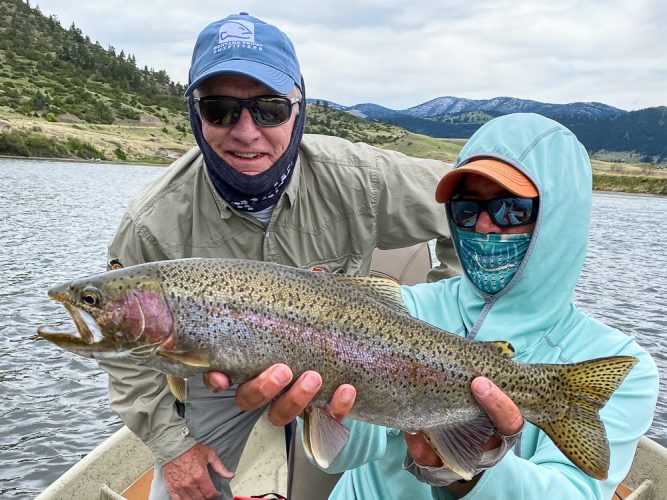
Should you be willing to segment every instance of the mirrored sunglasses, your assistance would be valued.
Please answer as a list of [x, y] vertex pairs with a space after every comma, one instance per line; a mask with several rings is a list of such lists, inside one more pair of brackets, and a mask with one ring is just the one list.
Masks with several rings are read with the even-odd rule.
[[535, 222], [538, 208], [538, 198], [504, 197], [488, 200], [462, 199], [452, 199], [449, 203], [449, 209], [452, 220], [458, 226], [464, 228], [471, 228], [475, 226], [482, 210], [486, 210], [494, 224], [502, 228], [508, 228], [526, 225]]

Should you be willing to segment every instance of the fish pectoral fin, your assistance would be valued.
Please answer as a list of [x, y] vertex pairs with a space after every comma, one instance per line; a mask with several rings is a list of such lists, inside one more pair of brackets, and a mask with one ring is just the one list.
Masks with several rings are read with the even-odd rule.
[[511, 343], [504, 341], [484, 341], [482, 344], [490, 349], [496, 354], [502, 357], [511, 358], [515, 357], [515, 349]]
[[363, 277], [340, 275], [335, 278], [346, 282], [360, 291], [369, 297], [382, 303], [401, 313], [410, 314], [403, 302], [400, 285], [397, 281], [388, 278], [372, 277]]
[[313, 461], [320, 467], [325, 469], [328, 468], [347, 442], [349, 435], [349, 430], [337, 420], [330, 416], [324, 409], [310, 406], [305, 409], [303, 418], [304, 422], [303, 438], [304, 450], [309, 459]]
[[166, 378], [169, 389], [176, 399], [183, 403], [186, 401], [187, 395], [187, 389], [186, 380], [183, 378], [168, 374], [167, 373]]
[[157, 355], [170, 361], [181, 363], [190, 367], [205, 368], [209, 368], [209, 353], [204, 350], [196, 350], [177, 352], [179, 351], [158, 350]]
[[476, 468], [480, 461], [486, 444], [494, 431], [494, 426], [486, 414], [480, 414], [471, 421], [422, 429], [423, 434], [439, 456], [445, 466], [466, 480], [472, 479]]

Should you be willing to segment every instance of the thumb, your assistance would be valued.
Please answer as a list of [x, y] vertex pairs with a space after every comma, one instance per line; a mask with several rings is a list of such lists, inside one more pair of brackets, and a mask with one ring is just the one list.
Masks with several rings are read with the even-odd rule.
[[485, 410], [491, 420], [502, 435], [510, 436], [520, 431], [523, 425], [523, 418], [520, 410], [516, 404], [499, 388], [488, 379], [482, 377], [478, 377], [473, 380], [471, 387], [473, 395], [482, 408]]
[[215, 472], [220, 476], [226, 479], [232, 479], [235, 475], [235, 473], [228, 470], [223, 463], [217, 454], [212, 450], [210, 448], [208, 453], [207, 458], [208, 463]]

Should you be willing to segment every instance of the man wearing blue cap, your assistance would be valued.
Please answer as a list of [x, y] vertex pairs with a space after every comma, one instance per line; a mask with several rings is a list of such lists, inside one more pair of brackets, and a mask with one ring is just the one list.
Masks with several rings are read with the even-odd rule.
[[[191, 125], [198, 146], [171, 165], [165, 174], [145, 187], [131, 202], [109, 247], [109, 261], [125, 266], [159, 260], [193, 257], [219, 257], [264, 260], [309, 269], [367, 276], [374, 248], [403, 248], [437, 238], [436, 252], [442, 265], [429, 276], [432, 280], [459, 274], [446, 223], [432, 195], [432, 187], [450, 167], [440, 161], [409, 158], [402, 154], [327, 136], [303, 135], [306, 113], [304, 84], [293, 45], [282, 31], [243, 12], [210, 24], [200, 33], [194, 49], [187, 91]], [[236, 467], [250, 431], [272, 397], [292, 382], [292, 373], [286, 365], [275, 365], [236, 391], [228, 390], [231, 382], [221, 373], [211, 373], [205, 381], [189, 379], [183, 417], [162, 374], [134, 363], [101, 363], [110, 374], [110, 405], [156, 455], [156, 473], [150, 499], [232, 498], [227, 480]], [[275, 423], [284, 425], [286, 416], [298, 413], [319, 389], [322, 379], [316, 372], [306, 372], [272, 406], [268, 417]], [[334, 407], [350, 410], [355, 395], [353, 387], [341, 387], [334, 397]]]

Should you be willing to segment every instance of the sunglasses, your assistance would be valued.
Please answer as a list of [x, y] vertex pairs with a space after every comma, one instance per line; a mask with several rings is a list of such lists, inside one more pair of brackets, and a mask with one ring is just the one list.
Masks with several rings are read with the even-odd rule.
[[471, 228], [475, 226], [482, 210], [486, 210], [495, 225], [501, 228], [507, 228], [523, 226], [535, 222], [538, 209], [538, 198], [504, 197], [488, 200], [464, 199], [452, 199], [448, 204], [451, 217], [456, 225], [463, 228]]
[[226, 96], [194, 97], [196, 108], [201, 118], [209, 124], [216, 127], [229, 127], [235, 125], [239, 120], [243, 108], [248, 109], [255, 123], [263, 127], [274, 127], [284, 124], [290, 119], [293, 105], [300, 102], [302, 98], [291, 98], [279, 96], [260, 96], [244, 99]]

